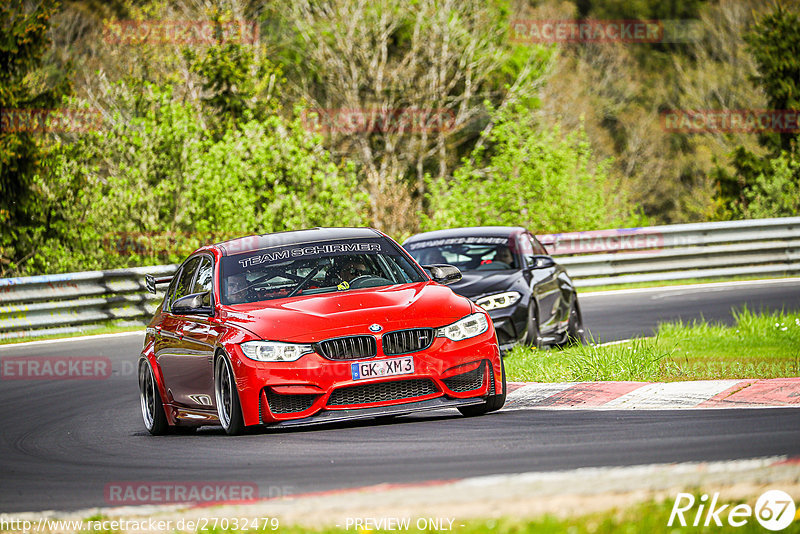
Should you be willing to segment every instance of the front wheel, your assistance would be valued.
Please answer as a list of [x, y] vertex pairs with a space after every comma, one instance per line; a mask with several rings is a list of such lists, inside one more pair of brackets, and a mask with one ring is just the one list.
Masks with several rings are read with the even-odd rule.
[[139, 371], [138, 375], [139, 379], [140, 401], [143, 420], [146, 428], [151, 435], [162, 435], [167, 433], [169, 426], [164, 408], [162, 399], [151, 366], [146, 360], [142, 359], [139, 364]]
[[532, 304], [529, 310], [528, 319], [528, 325], [526, 337], [526, 343], [531, 346], [538, 349], [543, 348], [543, 342], [539, 327], [537, 308]]
[[230, 364], [225, 356], [220, 355], [216, 360], [214, 377], [215, 397], [218, 415], [220, 423], [228, 435], [236, 435], [241, 433], [244, 429], [244, 425], [238, 393], [232, 370]]
[[586, 333], [583, 323], [581, 311], [577, 299], [576, 295], [570, 308], [570, 313], [568, 323], [566, 344], [574, 343], [581, 344], [586, 344], [588, 339]]
[[458, 408], [462, 415], [470, 417], [473, 416], [478, 416], [498, 410], [504, 406], [507, 392], [506, 383], [506, 376], [503, 358], [500, 358], [501, 365], [502, 387], [502, 393], [489, 396], [483, 404], [461, 407]]

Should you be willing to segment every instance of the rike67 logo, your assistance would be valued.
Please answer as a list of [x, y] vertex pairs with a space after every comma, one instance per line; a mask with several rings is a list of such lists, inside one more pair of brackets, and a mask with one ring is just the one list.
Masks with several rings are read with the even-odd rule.
[[780, 531], [785, 529], [795, 520], [796, 508], [792, 497], [782, 490], [769, 490], [760, 496], [753, 507], [747, 504], [740, 504], [733, 506], [719, 503], [719, 493], [715, 493], [710, 497], [705, 493], [697, 500], [694, 495], [687, 493], [678, 493], [668, 521], [668, 526], [716, 526], [721, 527], [726, 523], [732, 527], [740, 527], [745, 525], [754, 518], [763, 527], [771, 531]]

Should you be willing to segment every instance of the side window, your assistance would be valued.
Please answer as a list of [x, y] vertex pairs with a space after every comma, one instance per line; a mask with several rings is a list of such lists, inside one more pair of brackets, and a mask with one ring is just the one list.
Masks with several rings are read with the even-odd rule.
[[184, 266], [179, 278], [172, 301], [173, 302], [180, 298], [190, 294], [192, 283], [200, 261], [201, 257], [193, 257]]
[[208, 298], [204, 301], [204, 305], [211, 306], [210, 291], [212, 290], [213, 264], [210, 258], [206, 256], [202, 256], [195, 280], [190, 294], [206, 292], [209, 292]]
[[180, 268], [175, 274], [168, 287], [165, 294], [164, 301], [162, 306], [162, 310], [166, 311], [170, 311], [172, 301], [175, 300], [171, 297], [173, 297], [176, 286], [181, 273]]
[[538, 255], [550, 255], [545, 248], [534, 236], [530, 236], [535, 254]]
[[525, 260], [526, 265], [530, 266], [533, 265], [533, 257], [536, 253], [532, 242], [530, 238], [529, 234], [523, 234], [519, 236], [520, 251]]

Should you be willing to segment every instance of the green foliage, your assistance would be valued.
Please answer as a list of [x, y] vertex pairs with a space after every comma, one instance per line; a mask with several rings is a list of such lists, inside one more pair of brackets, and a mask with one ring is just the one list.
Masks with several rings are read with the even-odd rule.
[[264, 119], [270, 112], [275, 112], [278, 108], [273, 89], [282, 76], [281, 69], [259, 54], [257, 47], [245, 45], [242, 41], [248, 37], [241, 32], [239, 37], [223, 37], [223, 23], [228, 22], [222, 14], [216, 13], [214, 17], [216, 43], [210, 47], [200, 56], [193, 50], [189, 48], [184, 49], [183, 54], [191, 69], [201, 76], [204, 93], [202, 100], [213, 118], [212, 125], [214, 130], [221, 133], [235, 126], [237, 122], [246, 118]]
[[744, 193], [746, 203], [741, 213], [747, 218], [760, 218], [794, 216], [800, 215], [800, 162], [787, 153], [783, 153], [779, 156], [771, 160], [769, 171], [758, 174], [753, 184]]
[[[790, 12], [780, 4], [776, 4], [775, 10], [763, 17], [745, 37], [759, 70], [755, 80], [765, 91], [770, 109], [777, 110], [800, 110], [800, 18], [796, 12]], [[796, 134], [784, 133], [780, 135], [780, 149], [789, 151]], [[765, 140], [762, 144], [773, 144]]]
[[37, 135], [16, 123], [19, 117], [25, 117], [25, 111], [51, 110], [71, 88], [63, 72], [49, 87], [35, 81], [37, 72], [42, 68], [43, 59], [50, 43], [47, 34], [51, 17], [57, 12], [58, 3], [41, 2], [32, 6], [21, 0], [9, 0], [0, 4], [0, 109], [4, 115], [0, 120], [0, 273], [16, 269], [16, 263], [25, 259], [26, 253], [35, 247], [37, 235], [46, 230], [47, 216], [42, 213], [32, 187], [33, 178], [39, 167], [46, 148]]
[[63, 147], [48, 160], [48, 173], [39, 177], [42, 188], [65, 222], [56, 238], [47, 240], [28, 264], [28, 272], [51, 272], [177, 262], [199, 245], [238, 236], [323, 225], [363, 225], [366, 197], [360, 192], [352, 165], [334, 163], [328, 153], [319, 147], [319, 140], [304, 129], [300, 118], [288, 121], [276, 115], [243, 123], [240, 129], [229, 129], [219, 141], [202, 127], [201, 114], [189, 104], [176, 101], [170, 88], [147, 87], [147, 113], [126, 120], [118, 114], [105, 130]]
[[595, 163], [588, 140], [582, 132], [562, 136], [558, 128], [546, 129], [537, 128], [526, 116], [522, 109], [497, 115], [495, 127], [488, 136], [489, 147], [476, 147], [471, 160], [466, 160], [456, 171], [452, 180], [431, 180], [428, 195], [431, 217], [423, 217], [423, 229], [428, 230], [451, 227], [485, 225], [524, 225], [536, 232], [553, 232], [596, 229], [630, 222], [624, 202], [613, 198], [606, 170], [608, 162]]
[[[718, 166], [715, 172], [719, 185], [719, 195], [723, 203], [722, 214], [731, 217], [786, 216], [797, 214], [800, 183], [797, 160], [797, 134], [792, 132], [766, 132], [759, 135], [759, 143], [767, 153], [767, 158], [755, 153], [742, 146], [736, 148], [731, 156], [732, 172]], [[758, 66], [758, 73], [753, 80], [763, 88], [770, 109], [779, 111], [800, 109], [800, 18], [796, 12], [789, 11], [777, 3], [775, 9], [763, 17], [745, 37], [748, 47]]]

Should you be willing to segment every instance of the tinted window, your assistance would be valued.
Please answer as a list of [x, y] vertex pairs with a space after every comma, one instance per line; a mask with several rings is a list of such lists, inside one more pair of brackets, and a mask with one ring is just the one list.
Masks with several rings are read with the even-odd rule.
[[224, 257], [221, 266], [221, 301], [225, 304], [234, 304], [284, 298], [299, 295], [308, 295], [425, 281], [427, 279], [393, 243], [381, 238], [370, 238], [319, 242], [270, 248]]
[[173, 302], [182, 297], [191, 294], [192, 283], [200, 261], [201, 257], [193, 257], [184, 266], [179, 278], [172, 301]]
[[175, 274], [172, 279], [167, 289], [165, 296], [164, 302], [162, 306], [162, 310], [169, 311], [172, 302], [175, 289], [181, 270], [180, 272], [180, 268]]
[[508, 237], [493, 237], [472, 236], [468, 237], [449, 238], [420, 241], [404, 245], [406, 249], [421, 265], [443, 263], [456, 266], [461, 270], [505, 270], [518, 268], [518, 261], [515, 257], [513, 244]]
[[191, 293], [200, 293], [207, 292], [209, 296], [204, 299], [203, 305], [210, 306], [211, 302], [211, 296], [213, 272], [213, 264], [211, 258], [203, 256], [197, 272]]
[[548, 253], [546, 249], [534, 236], [530, 236], [533, 246], [535, 254], [540, 255], [548, 255]]

